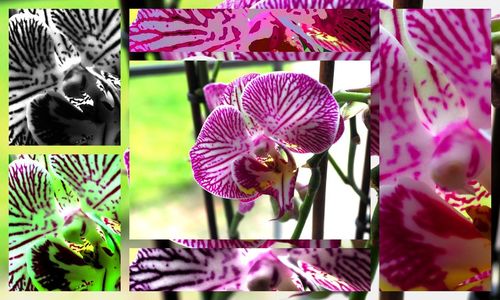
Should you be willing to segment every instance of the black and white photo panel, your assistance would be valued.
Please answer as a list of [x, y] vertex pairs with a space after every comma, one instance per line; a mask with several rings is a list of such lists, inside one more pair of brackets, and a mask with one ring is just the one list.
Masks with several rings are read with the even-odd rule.
[[9, 26], [9, 145], [120, 145], [120, 9], [22, 9], [10, 11]]

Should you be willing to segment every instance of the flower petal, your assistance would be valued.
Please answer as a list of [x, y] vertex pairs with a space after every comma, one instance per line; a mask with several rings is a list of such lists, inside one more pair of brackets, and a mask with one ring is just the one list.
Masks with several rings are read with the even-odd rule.
[[206, 102], [208, 107], [210, 111], [212, 111], [218, 106], [224, 104], [230, 104], [228, 103], [224, 103], [224, 100], [223, 95], [227, 85], [223, 83], [209, 83], [203, 87], [203, 90]]
[[273, 251], [280, 261], [305, 278], [310, 285], [317, 286], [331, 290], [369, 291], [371, 282], [370, 269], [370, 249], [345, 249], [341, 248], [329, 249], [320, 248], [308, 249], [294, 249], [273, 249]]
[[55, 88], [62, 77], [63, 70], [56, 60], [59, 58], [55, 52], [55, 38], [49, 27], [39, 18], [26, 14], [17, 14], [9, 19], [9, 140], [12, 145], [22, 145], [34, 143], [30, 136], [26, 122], [26, 107], [33, 97], [49, 89]]
[[467, 100], [467, 107], [470, 121], [478, 128], [490, 128], [491, 124], [491, 58], [490, 54], [491, 48], [489, 25], [489, 10], [470, 10], [442, 10], [436, 9], [434, 10], [410, 10], [405, 13], [410, 43], [414, 46], [415, 51], [443, 72], [462, 94], [463, 98]]
[[491, 243], [489, 239], [484, 238], [474, 225], [440, 198], [427, 185], [411, 180], [406, 179], [400, 180], [397, 186], [381, 186], [380, 221], [380, 258], [382, 279], [391, 286], [382, 286], [383, 290], [401, 289], [406, 290], [416, 289], [439, 290], [446, 290], [453, 289], [464, 280], [491, 268]]
[[179, 244], [189, 248], [208, 249], [214, 249], [237, 248], [266, 248], [272, 245], [275, 242], [271, 240], [195, 240], [197, 239], [187, 240], [175, 239], [171, 240]]
[[244, 276], [245, 262], [242, 258], [243, 252], [238, 249], [213, 249], [209, 250], [199, 249], [181, 249], [167, 248], [161, 249], [145, 248], [139, 250], [136, 258], [130, 267], [130, 289], [133, 291], [180, 291], [184, 290], [205, 291], [235, 291], [244, 289], [242, 282]]
[[467, 116], [467, 109], [465, 106], [465, 101], [461, 94], [450, 80], [444, 75], [442, 71], [427, 61], [415, 51], [409, 40], [405, 25], [404, 10], [390, 10], [381, 12], [381, 18], [384, 28], [388, 29], [404, 48], [410, 62], [410, 68], [415, 85], [414, 93], [417, 101], [417, 106], [421, 113], [422, 119], [422, 123], [434, 134], [438, 133], [451, 123], [465, 119]]
[[82, 210], [87, 213], [95, 212], [102, 216], [106, 216], [115, 220], [120, 220], [119, 216], [120, 194], [120, 183], [121, 163], [118, 155], [51, 155], [51, 163], [56, 174], [68, 184], [78, 193]]
[[128, 147], [127, 149], [124, 153], [123, 157], [126, 170], [127, 174], [127, 176], [130, 182], [130, 150]]
[[130, 27], [130, 52], [166, 51], [173, 52], [198, 51], [235, 51], [246, 50], [243, 44], [247, 30], [247, 10], [214, 10], [186, 9], [182, 10], [174, 9], [140, 9], [136, 19]]
[[380, 145], [381, 161], [380, 176], [382, 183], [395, 181], [400, 177], [405, 175], [424, 182], [431, 182], [429, 172], [423, 172], [423, 166], [429, 162], [433, 151], [427, 151], [433, 144], [431, 136], [423, 126], [417, 114], [413, 94], [413, 83], [408, 61], [403, 49], [396, 39], [387, 32], [382, 26], [380, 32], [381, 45], [380, 52], [381, 59], [380, 64], [380, 140], [385, 141]]
[[260, 75], [256, 73], [249, 73], [239, 77], [228, 84], [223, 94], [224, 104], [232, 105], [236, 107], [240, 112], [244, 112], [242, 105], [242, 97], [243, 91], [248, 84], [250, 82], [254, 79]]
[[273, 72], [256, 78], [247, 85], [242, 96], [242, 102], [244, 110], [268, 135], [277, 139], [292, 151], [302, 153], [308, 152], [319, 153], [329, 148], [335, 139], [339, 124], [340, 114], [338, 104], [333, 97], [327, 87], [308, 76], [304, 74]]
[[84, 112], [73, 105], [60, 94], [53, 92], [48, 92], [39, 95], [32, 100], [27, 107], [26, 112], [27, 126], [34, 139], [38, 144], [45, 145], [82, 145], [95, 144], [100, 145], [104, 142], [105, 124], [96, 122], [89, 118]]
[[296, 178], [298, 172], [294, 162], [290, 155], [288, 155], [289, 162], [286, 162], [279, 157], [280, 162], [276, 162], [276, 167], [271, 167], [257, 160], [250, 155], [243, 155], [234, 161], [232, 168], [232, 175], [238, 187], [249, 194], [257, 194], [255, 193], [270, 195], [278, 205], [279, 210], [276, 219], [281, 218], [285, 213], [294, 209], [294, 203], [293, 198]]
[[[334, 0], [248, 0], [244, 1], [226, 0], [224, 3], [224, 7], [230, 8], [230, 3], [237, 3], [244, 7], [243, 5], [249, 5], [249, 2], [253, 4], [252, 8], [265, 9], [276, 9], [299, 8], [326, 8], [324, 9], [341, 8], [346, 9], [353, 8], [360, 9], [358, 8], [386, 9], [391, 7], [378, 0], [346, 0], [342, 1]], [[223, 4], [218, 5], [222, 6]]]
[[27, 254], [34, 244], [48, 235], [53, 233], [61, 226], [63, 221], [59, 216], [56, 209], [51, 185], [48, 172], [39, 163], [29, 160], [22, 159], [16, 160], [9, 165], [9, 290], [35, 290], [31, 280], [27, 275], [26, 264]]
[[241, 114], [235, 107], [223, 105], [216, 108], [209, 116], [205, 122], [195, 144], [190, 152], [190, 158], [193, 170], [194, 178], [202, 188], [217, 196], [232, 199], [250, 198], [253, 194], [247, 194], [241, 191], [232, 178], [231, 173], [231, 166], [234, 160], [244, 154], [249, 152], [251, 147], [251, 141], [247, 131], [245, 123]]
[[50, 17], [51, 26], [54, 26], [63, 33], [74, 46], [78, 49], [84, 66], [96, 66], [100, 69], [120, 77], [120, 46], [121, 42], [120, 21], [120, 9], [54, 9], [52, 10], [41, 10], [47, 13]]

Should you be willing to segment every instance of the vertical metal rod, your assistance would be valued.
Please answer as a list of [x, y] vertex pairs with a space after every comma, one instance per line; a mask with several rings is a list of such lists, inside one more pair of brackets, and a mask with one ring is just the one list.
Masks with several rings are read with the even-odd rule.
[[[199, 84], [199, 80], [196, 71], [196, 67], [194, 61], [185, 61], [185, 67], [188, 84], [189, 95], [189, 99], [191, 104], [192, 118], [195, 131], [195, 139], [201, 130], [203, 123], [201, 115], [200, 103], [196, 99], [196, 91], [200, 88]], [[218, 239], [216, 220], [214, 204], [212, 195], [203, 189], [203, 193], [208, 222], [210, 235], [210, 239]]]
[[[328, 163], [328, 159], [324, 159], [319, 163], [320, 175], [321, 173], [320, 182], [320, 186], [314, 200], [313, 208], [312, 231], [312, 239], [316, 239], [318, 240], [323, 239], [324, 233], [325, 202], [326, 194], [327, 169]], [[321, 61], [320, 66], [319, 81], [327, 86], [331, 93], [332, 92], [333, 86], [335, 63], [334, 61]]]
[[367, 210], [369, 206], [370, 200], [369, 194], [370, 190], [370, 138], [371, 134], [368, 130], [365, 152], [363, 171], [363, 175], [362, 179], [361, 188], [363, 195], [360, 199], [360, 203], [358, 209], [358, 214], [356, 222], [356, 239], [363, 239], [364, 234], [367, 230], [367, 217]]
[[400, 300], [404, 299], [404, 293], [402, 292], [381, 292], [380, 295], [380, 300]]

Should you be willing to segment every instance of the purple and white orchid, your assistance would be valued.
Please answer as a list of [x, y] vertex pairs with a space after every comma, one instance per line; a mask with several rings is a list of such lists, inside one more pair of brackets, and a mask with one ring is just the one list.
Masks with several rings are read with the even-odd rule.
[[276, 200], [279, 208], [277, 219], [295, 207], [292, 199], [298, 170], [292, 152], [301, 153], [320, 153], [326, 150], [337, 140], [341, 133], [339, 108], [338, 104], [327, 87], [305, 74], [275, 72], [262, 75], [252, 73], [243, 76], [226, 85], [217, 83], [207, 85], [204, 89], [207, 104], [213, 110], [205, 122], [190, 155], [194, 177], [201, 187], [216, 196], [239, 200], [243, 203], [249, 203], [262, 194], [269, 195]]
[[488, 290], [491, 272], [490, 207], [491, 124], [490, 83], [491, 68], [490, 63], [489, 14], [488, 10], [395, 10], [382, 12], [380, 76], [380, 100], [381, 152], [380, 256], [381, 268], [381, 287], [385, 290]]
[[[316, 291], [320, 290], [339, 291], [368, 291], [370, 287], [370, 250], [364, 248], [346, 249], [337, 247], [333, 248], [307, 248], [307, 241], [303, 241], [305, 248], [280, 249], [276, 248], [266, 248], [276, 241], [228, 241], [224, 243], [216, 241], [205, 241], [193, 240], [184, 243], [202, 248], [196, 249], [175, 248], [153, 249], [140, 249], [135, 260], [130, 267], [130, 284], [131, 290], [138, 291], [150, 290], [171, 291], [262, 291], [266, 290], [297, 291]], [[247, 248], [236, 248], [244, 244]], [[257, 246], [263, 248], [248, 248]]]

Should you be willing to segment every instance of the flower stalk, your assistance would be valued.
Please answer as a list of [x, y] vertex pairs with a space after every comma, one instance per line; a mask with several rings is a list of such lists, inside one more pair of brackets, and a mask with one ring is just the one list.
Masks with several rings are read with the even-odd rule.
[[[195, 139], [201, 130], [203, 124], [202, 123], [200, 104], [204, 99], [196, 95], [196, 91], [200, 86], [200, 82], [208, 82], [208, 71], [205, 64], [199, 63], [198, 67], [198, 77], [197, 75], [197, 69], [194, 61], [186, 61], [185, 66], [188, 83], [189, 92], [188, 96], [191, 103], [192, 118], [195, 131]], [[218, 239], [215, 211], [212, 195], [208, 192], [204, 190], [203, 193], [209, 228], [210, 236], [211, 239]], [[206, 74], [199, 77], [200, 73], [199, 69], [204, 69]]]

